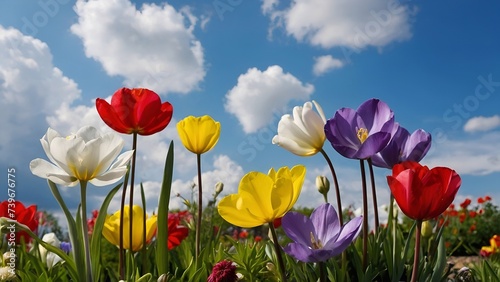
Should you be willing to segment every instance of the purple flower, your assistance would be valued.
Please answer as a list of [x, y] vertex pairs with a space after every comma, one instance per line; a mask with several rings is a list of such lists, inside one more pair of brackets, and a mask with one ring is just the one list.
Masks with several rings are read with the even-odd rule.
[[284, 251], [296, 259], [303, 262], [321, 262], [326, 260], [343, 252], [354, 240], [359, 234], [361, 230], [362, 216], [356, 217], [341, 227], [338, 220], [337, 213], [333, 207], [329, 203], [325, 203], [314, 210], [309, 218], [297, 212], [290, 212], [285, 215], [282, 220], [282, 227], [287, 236], [294, 241], [285, 247]]
[[362, 104], [357, 110], [347, 108], [343, 108], [337, 111], [333, 117], [327, 121], [324, 128], [326, 136], [335, 150], [343, 156], [352, 159], [367, 159], [379, 152], [387, 145], [391, 137], [391, 133], [394, 129], [394, 114], [387, 104], [377, 99], [370, 99]]
[[71, 250], [72, 249], [71, 244], [70, 242], [66, 242], [64, 241], [60, 243], [60, 249], [64, 251], [67, 254], [69, 254]]
[[419, 162], [427, 153], [431, 146], [431, 135], [423, 130], [421, 129], [415, 131], [411, 134], [404, 128], [400, 126], [396, 122], [397, 127], [392, 139], [384, 149], [372, 157], [372, 162], [374, 166], [392, 169], [395, 164], [405, 161], [412, 161]]

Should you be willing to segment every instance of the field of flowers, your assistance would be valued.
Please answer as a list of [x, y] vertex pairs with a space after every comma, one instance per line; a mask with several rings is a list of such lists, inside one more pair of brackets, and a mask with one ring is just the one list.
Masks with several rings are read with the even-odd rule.
[[[115, 133], [102, 134], [88, 125], [71, 136], [63, 136], [50, 127], [40, 141], [48, 159], [38, 158], [29, 163], [32, 174], [48, 180], [48, 187], [59, 204], [67, 219], [68, 232], [63, 232], [52, 215], [12, 199], [0, 203], [1, 253], [0, 281], [451, 281], [500, 281], [500, 212], [488, 196], [454, 205], [453, 202], [461, 184], [460, 176], [450, 167], [430, 168], [420, 163], [431, 146], [431, 135], [421, 129], [411, 133], [395, 121], [394, 114], [387, 104], [377, 99], [369, 99], [356, 109], [343, 108], [336, 111], [331, 119], [327, 119], [320, 105], [314, 101], [295, 107], [292, 114], [281, 117], [273, 143], [299, 156], [322, 155], [332, 175], [316, 177], [318, 192], [324, 196], [325, 203], [316, 207], [295, 207], [308, 169], [300, 164], [293, 167], [270, 168], [267, 172], [250, 171], [241, 178], [237, 193], [221, 197], [225, 184], [219, 183], [214, 187], [204, 187], [201, 178], [201, 163], [203, 154], [211, 150], [218, 142], [221, 124], [208, 116], [184, 118], [176, 126], [182, 144], [197, 159], [198, 181], [193, 187], [194, 200], [184, 199], [185, 210], [169, 210], [174, 157], [172, 141], [165, 162], [163, 181], [155, 214], [146, 214], [143, 188], [140, 184], [142, 199], [134, 199], [135, 175], [135, 152], [143, 149], [137, 141], [137, 135], [150, 135], [160, 132], [170, 123], [173, 107], [151, 90], [122, 88], [114, 94], [110, 103], [97, 98], [96, 107], [103, 121], [116, 132], [130, 135], [133, 141], [133, 150], [122, 152], [125, 141]], [[353, 216], [352, 207], [343, 207], [335, 168], [323, 148], [326, 139], [342, 157], [359, 162], [363, 203], [361, 216]], [[387, 184], [392, 192], [387, 222], [380, 222], [377, 212], [373, 217], [375, 222], [368, 222], [368, 206], [378, 207], [373, 166], [387, 168]], [[87, 211], [87, 199], [93, 186], [114, 185], [99, 210]], [[69, 210], [59, 192], [59, 186], [75, 186], [80, 192], [80, 205], [77, 211]], [[479, 263], [457, 270], [447, 263], [447, 257], [452, 256], [481, 256]], [[121, 208], [110, 212], [108, 206], [112, 198], [121, 192]], [[203, 189], [213, 189], [213, 198], [203, 207], [201, 197]], [[370, 192], [374, 202], [368, 203]]]

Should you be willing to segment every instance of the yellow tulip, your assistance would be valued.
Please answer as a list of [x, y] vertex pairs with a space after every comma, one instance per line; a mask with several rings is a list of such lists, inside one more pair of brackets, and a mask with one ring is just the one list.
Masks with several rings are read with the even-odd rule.
[[215, 146], [219, 139], [220, 133], [220, 123], [215, 121], [212, 117], [207, 115], [199, 117], [189, 116], [185, 118], [177, 123], [177, 130], [182, 143], [190, 151], [196, 154], [202, 154], [211, 150]]
[[[120, 242], [120, 209], [112, 215], [108, 215], [105, 221], [103, 231], [103, 235], [110, 243], [119, 246]], [[144, 236], [143, 231], [143, 209], [137, 205], [133, 205], [133, 219], [132, 250], [136, 251], [141, 250]], [[129, 224], [129, 212], [130, 208], [127, 204], [124, 208], [124, 212], [123, 245], [124, 249], [130, 249]], [[148, 217], [146, 214], [146, 242], [149, 242], [155, 234], [157, 226], [157, 216], [155, 215]]]
[[227, 221], [231, 224], [245, 228], [250, 228], [273, 222], [276, 219], [282, 217], [293, 207], [299, 196], [305, 178], [306, 170], [305, 166], [301, 165], [297, 165], [291, 169], [284, 167], [280, 168], [277, 172], [272, 168], [267, 175], [259, 172], [252, 172], [248, 173], [241, 179], [237, 193], [226, 196], [219, 202], [218, 209], [219, 214]]

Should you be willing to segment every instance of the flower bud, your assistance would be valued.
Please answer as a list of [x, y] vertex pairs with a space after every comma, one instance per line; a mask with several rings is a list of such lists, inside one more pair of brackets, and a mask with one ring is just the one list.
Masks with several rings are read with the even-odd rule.
[[430, 237], [433, 233], [433, 229], [432, 225], [430, 221], [423, 221], [422, 224], [421, 229], [421, 233], [424, 238], [426, 238]]
[[224, 186], [225, 185], [221, 182], [217, 182], [215, 186], [215, 196], [219, 195], [223, 190]]
[[330, 183], [327, 177], [325, 176], [317, 176], [316, 179], [316, 186], [318, 190], [321, 194], [325, 194], [328, 193], [330, 187]]

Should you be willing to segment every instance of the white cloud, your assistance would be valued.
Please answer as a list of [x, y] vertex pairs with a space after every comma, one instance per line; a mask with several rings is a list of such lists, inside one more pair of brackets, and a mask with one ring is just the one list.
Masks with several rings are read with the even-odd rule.
[[313, 73], [317, 76], [319, 76], [324, 74], [329, 71], [340, 68], [344, 66], [344, 64], [341, 60], [334, 58], [330, 55], [326, 55], [322, 56], [313, 58], [315, 62], [313, 68]]
[[[2, 100], [0, 112], [0, 118], [3, 122], [2, 129], [4, 133], [0, 137], [0, 159], [12, 162], [20, 157], [21, 153], [25, 154], [39, 145], [38, 139], [42, 137], [47, 128], [45, 116], [53, 112], [62, 105], [68, 105], [80, 97], [80, 91], [74, 81], [63, 75], [62, 71], [53, 65], [51, 52], [47, 44], [30, 36], [26, 36], [16, 29], [10, 28], [6, 29], [0, 25], [0, 75], [0, 99]], [[21, 151], [17, 146], [23, 147]], [[33, 134], [37, 134], [35, 139]]]
[[299, 41], [305, 41], [312, 45], [327, 48], [339, 46], [357, 49], [361, 49], [368, 46], [382, 47], [394, 41], [408, 40], [412, 35], [410, 24], [411, 17], [413, 13], [408, 5], [402, 5], [399, 1], [391, 0], [355, 0], [351, 1], [335, 0], [297, 0], [284, 10], [276, 10], [277, 1], [267, 0], [262, 3], [262, 11], [271, 18], [271, 30], [283, 26], [288, 34]]
[[500, 154], [498, 148], [498, 144], [500, 144], [500, 132], [491, 132], [474, 139], [462, 140], [455, 140], [449, 139], [440, 143], [434, 142], [428, 154], [421, 162], [431, 167], [440, 166], [450, 167], [455, 170], [460, 174], [477, 175], [485, 175], [500, 171]]
[[139, 10], [128, 0], [105, 1], [101, 0], [93, 1], [78, 0], [75, 6], [75, 10], [78, 15], [78, 22], [71, 27], [71, 31], [82, 39], [86, 55], [100, 62], [109, 75], [119, 75], [125, 78], [125, 84], [130, 87], [144, 87], [153, 89], [160, 93], [173, 92], [186, 93], [197, 88], [199, 83], [205, 77], [203, 48], [192, 32], [198, 19], [186, 7], [177, 12], [173, 7], [166, 3], [160, 6], [155, 4], [143, 4]]
[[242, 126], [245, 133], [254, 133], [267, 124], [272, 120], [274, 112], [283, 110], [290, 100], [298, 100], [303, 101], [308, 99], [314, 90], [314, 86], [310, 84], [305, 84], [300, 81], [290, 73], [284, 73], [280, 66], [274, 65], [269, 67], [265, 71], [261, 71], [256, 68], [249, 69], [246, 73], [239, 76], [237, 85], [232, 88], [226, 95], [225, 110], [236, 116]]
[[490, 117], [485, 117], [481, 116], [475, 117], [469, 119], [464, 126], [464, 131], [469, 132], [487, 131], [500, 127], [500, 117], [499, 115], [495, 115]]

